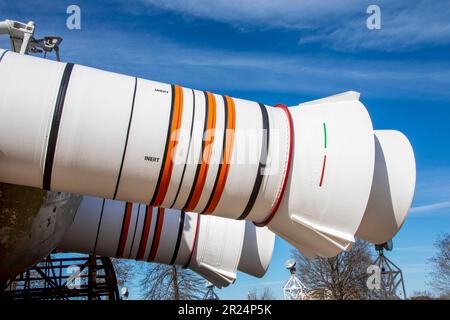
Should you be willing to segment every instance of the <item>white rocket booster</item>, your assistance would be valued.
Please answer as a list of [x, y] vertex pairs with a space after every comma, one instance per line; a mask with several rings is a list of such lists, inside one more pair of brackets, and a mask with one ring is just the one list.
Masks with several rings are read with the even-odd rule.
[[234, 219], [247, 219], [259, 225], [265, 225], [308, 255], [332, 256], [350, 247], [356, 235], [375, 243], [382, 243], [392, 238], [401, 226], [411, 205], [415, 184], [415, 162], [412, 148], [405, 136], [395, 131], [374, 131], [369, 114], [359, 99], [359, 93], [350, 92], [288, 108], [282, 104], [272, 107], [263, 104], [113, 73], [73, 64], [56, 62], [0, 50], [0, 181], [54, 190], [214, 215]]
[[219, 288], [227, 286], [236, 280], [237, 270], [259, 277], [263, 276], [269, 267], [274, 247], [275, 235], [265, 227], [260, 229], [248, 221], [239, 221], [211, 216], [202, 216], [196, 213], [188, 213], [177, 210], [158, 208], [136, 204], [85, 196], [77, 211], [73, 222], [57, 247], [60, 251], [83, 253], [153, 262], [188, 267], [203, 276]]

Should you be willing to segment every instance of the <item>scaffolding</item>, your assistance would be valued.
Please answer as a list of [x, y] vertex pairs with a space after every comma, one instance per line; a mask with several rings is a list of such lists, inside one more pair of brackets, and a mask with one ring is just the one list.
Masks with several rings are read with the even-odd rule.
[[389, 259], [384, 255], [384, 249], [387, 249], [388, 251], [392, 250], [392, 243], [387, 248], [384, 244], [382, 245], [375, 245], [377, 252], [378, 250], [378, 255], [377, 259], [373, 263], [373, 265], [377, 266], [380, 274], [380, 284], [379, 289], [375, 291], [375, 295], [377, 299], [392, 300], [400, 300], [407, 299], [403, 276], [401, 269], [396, 265]]
[[283, 290], [285, 300], [306, 300], [308, 297], [306, 289], [304, 285], [296, 275], [296, 261], [290, 259], [285, 262], [285, 266], [290, 272], [290, 277], [286, 284], [284, 285]]
[[120, 300], [119, 289], [118, 291], [117, 280], [113, 266], [109, 258], [92, 255], [58, 254], [50, 254], [43, 260], [23, 273], [1, 285], [0, 292], [0, 300]]
[[215, 293], [214, 289], [215, 287], [211, 282], [207, 281], [206, 285], [207, 291], [202, 300], [220, 300], [218, 295]]

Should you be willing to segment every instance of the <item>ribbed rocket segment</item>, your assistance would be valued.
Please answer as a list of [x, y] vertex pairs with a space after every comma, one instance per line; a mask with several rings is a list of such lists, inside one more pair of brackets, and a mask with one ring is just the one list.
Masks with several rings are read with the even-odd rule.
[[[224, 287], [235, 281], [238, 270], [260, 277], [267, 271], [274, 247], [275, 235], [266, 228], [258, 228], [248, 221], [238, 221], [211, 216], [201, 216], [195, 213], [187, 213], [177, 210], [157, 208], [111, 200], [84, 196], [73, 222], [58, 246], [60, 251], [83, 253], [176, 265], [188, 267], [203, 276], [218, 287]], [[254, 259], [250, 261], [242, 255], [252, 251]], [[242, 262], [245, 266], [241, 267]]]
[[[56, 62], [9, 52], [0, 52], [3, 57], [0, 63], [0, 181], [72, 193], [139, 203], [236, 219], [245, 219], [268, 227], [308, 255], [333, 256], [351, 246], [356, 235], [377, 243], [395, 235], [405, 218], [411, 204], [415, 181], [415, 165], [412, 150], [407, 139], [396, 134], [374, 134], [370, 117], [357, 92], [348, 92], [288, 108], [282, 105], [272, 107], [259, 103], [117, 74], [77, 65]], [[36, 79], [24, 94], [22, 83], [29, 79]], [[384, 177], [382, 161], [385, 161]]]

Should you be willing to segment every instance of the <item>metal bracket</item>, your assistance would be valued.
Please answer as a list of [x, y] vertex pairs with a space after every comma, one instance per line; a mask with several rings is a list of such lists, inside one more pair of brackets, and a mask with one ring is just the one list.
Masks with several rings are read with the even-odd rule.
[[54, 51], [56, 55], [56, 60], [60, 62], [60, 53], [59, 46], [63, 39], [57, 36], [46, 36], [41, 39], [35, 39], [33, 35], [35, 31], [35, 23], [31, 21], [25, 24], [21, 22], [10, 20], [0, 21], [0, 34], [9, 34], [11, 50], [20, 54], [37, 53], [44, 53], [44, 57], [46, 57], [47, 53]]

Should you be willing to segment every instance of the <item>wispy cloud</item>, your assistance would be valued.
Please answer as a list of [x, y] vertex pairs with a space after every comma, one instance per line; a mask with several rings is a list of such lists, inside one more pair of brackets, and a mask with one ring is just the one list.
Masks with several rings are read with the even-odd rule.
[[414, 206], [410, 209], [410, 213], [416, 215], [435, 214], [435, 213], [447, 215], [450, 211], [450, 167], [442, 166], [434, 166], [423, 168], [418, 172], [414, 201]]
[[182, 14], [232, 24], [236, 26], [250, 26], [267, 28], [270, 27], [279, 27], [295, 29], [312, 28], [317, 26], [318, 20], [323, 21], [327, 20], [332, 21], [337, 17], [351, 14], [357, 10], [365, 0], [329, 0], [325, 1], [309, 0], [280, 0], [276, 1], [266, 0], [243, 0], [236, 2], [225, 0], [207, 1], [209, 0], [193, 0], [189, 1], [179, 0], [169, 0], [165, 1], [151, 0], [139, 0], [144, 4], [148, 5], [153, 9], [168, 10]]
[[[37, 18], [39, 34], [56, 33], [63, 36], [62, 56], [64, 60], [166, 82], [175, 82], [190, 87], [220, 91], [263, 91], [281, 95], [288, 93], [313, 95], [319, 97], [349, 90], [359, 91], [370, 97], [395, 98], [399, 97], [437, 99], [450, 97], [450, 61], [421, 61], [417, 63], [396, 60], [389, 57], [373, 59], [360, 57], [353, 59], [321, 52], [307, 53], [253, 52], [236, 49], [220, 49], [204, 46], [197, 46], [175, 39], [164, 38], [154, 30], [141, 27], [138, 22], [117, 24], [112, 21], [85, 18], [82, 30], [77, 32], [54, 27], [54, 21], [65, 24], [65, 10], [56, 10], [50, 18]], [[181, 14], [224, 22], [249, 24], [262, 28], [290, 28], [296, 30], [310, 30], [310, 35], [318, 37], [317, 42], [343, 44], [344, 40], [353, 39], [356, 35], [336, 35], [339, 30], [351, 33], [351, 20], [341, 18], [363, 13], [362, 19], [365, 24], [365, 6], [369, 1], [296, 1], [292, 0], [270, 1], [246, 0], [239, 4], [222, 0], [212, 2], [203, 0], [184, 1], [172, 0], [165, 1], [141, 0], [127, 6], [144, 15], [151, 15], [156, 10], [167, 10]], [[96, 14], [102, 9], [97, 5], [94, 9], [85, 3], [82, 10], [89, 17]], [[14, 18], [14, 6], [3, 3], [0, 7], [5, 9]], [[53, 5], [45, 1], [41, 12], [47, 13]], [[400, 10], [405, 1], [401, 0], [395, 5], [400, 15], [404, 11]], [[392, 4], [381, 0], [381, 5], [395, 11]], [[437, 14], [441, 15], [449, 5], [444, 4]], [[29, 9], [20, 7], [24, 14], [34, 14]], [[410, 6], [413, 12], [418, 11], [417, 6]], [[331, 37], [329, 41], [322, 41], [321, 37]], [[431, 8], [423, 11], [430, 12]]]
[[[433, 212], [444, 209], [450, 209], [450, 201], [444, 201], [446, 202], [442, 202], [425, 205], [414, 207], [410, 209], [410, 213], [415, 214], [420, 214], [424, 213]], [[448, 210], [447, 213], [450, 214], [450, 210]]]
[[[108, 32], [108, 38], [99, 38], [94, 35], [104, 32], [96, 27], [95, 31], [85, 30], [83, 36], [75, 37], [72, 34], [66, 38], [64, 45], [69, 48], [69, 57], [76, 62], [120, 72], [125, 72], [165, 82], [175, 82], [189, 87], [220, 90], [263, 91], [282, 93], [306, 93], [321, 96], [351, 90], [360, 91], [378, 97], [396, 97], [408, 95], [410, 97], [450, 97], [450, 68], [443, 69], [441, 64], [433, 62], [425, 62], [419, 65], [412, 65], [407, 62], [384, 60], [356, 59], [351, 61], [343, 60], [337, 57], [318, 54], [301, 54], [297, 55], [277, 53], [235, 51], [228, 49], [202, 48], [179, 43], [148, 31], [130, 39], [127, 33], [116, 30]], [[101, 48], [92, 54], [94, 48]]]
[[348, 17], [346, 23], [339, 23], [326, 27], [319, 27], [314, 31], [300, 39], [299, 44], [312, 43], [318, 43], [339, 50], [347, 50], [366, 49], [388, 51], [402, 51], [419, 48], [424, 45], [450, 45], [450, 22], [448, 18], [450, 11], [450, 3], [446, 1], [421, 1], [412, 2], [408, 1], [376, 1], [381, 9], [381, 16], [382, 26], [380, 30], [368, 30], [365, 25], [367, 16], [359, 14]]
[[450, 22], [448, 18], [450, 11], [450, 3], [444, 0], [440, 1], [427, 1], [423, 0], [412, 2], [405, 0], [392, 1], [380, 0], [375, 3], [381, 7], [382, 19], [382, 29], [378, 31], [371, 31], [366, 28], [367, 8], [374, 1], [364, 0], [336, 0], [328, 1], [306, 0], [282, 0], [278, 1], [264, 0], [243, 0], [238, 3], [226, 0], [220, 0], [212, 2], [207, 0], [193, 0], [189, 1], [177, 0], [160, 1], [156, 0], [139, 0], [153, 10], [164, 10], [178, 13], [185, 16], [189, 16], [227, 23], [243, 29], [254, 28], [286, 28], [299, 31], [300, 44], [314, 43], [340, 50], [371, 49], [394, 51], [412, 48], [425, 44], [450, 44]]
[[450, 200], [450, 167], [446, 166], [434, 166], [430, 167], [423, 168], [418, 172], [415, 196], [415, 205], [420, 206], [427, 205], [431, 203], [444, 203]]

